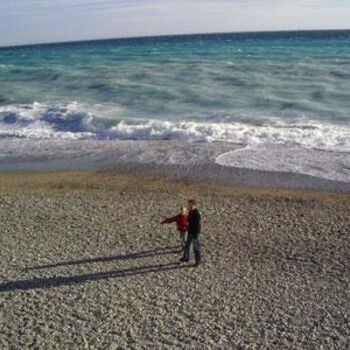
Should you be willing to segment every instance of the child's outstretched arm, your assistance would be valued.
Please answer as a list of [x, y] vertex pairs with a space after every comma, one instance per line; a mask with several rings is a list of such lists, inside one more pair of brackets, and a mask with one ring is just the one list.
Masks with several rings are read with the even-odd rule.
[[167, 218], [162, 221], [161, 220], [161, 224], [169, 224], [177, 221], [177, 216], [169, 218]]

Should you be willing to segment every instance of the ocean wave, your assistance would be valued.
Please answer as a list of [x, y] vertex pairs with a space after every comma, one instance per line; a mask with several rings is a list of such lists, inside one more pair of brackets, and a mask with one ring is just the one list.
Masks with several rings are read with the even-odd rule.
[[123, 109], [115, 105], [95, 105], [91, 106], [75, 102], [64, 104], [45, 104], [37, 103], [22, 105], [10, 105], [0, 107], [0, 138], [51, 139], [61, 139], [80, 140], [84, 139], [103, 140], [175, 140], [209, 142], [222, 141], [250, 145], [276, 144], [285, 145], [296, 145], [304, 147], [345, 152], [350, 152], [350, 127], [323, 122], [310, 120], [289, 122], [283, 119], [272, 118], [258, 125], [252, 123], [234, 122], [217, 122], [197, 119], [193, 120], [187, 118], [182, 120], [126, 119], [121, 118]]

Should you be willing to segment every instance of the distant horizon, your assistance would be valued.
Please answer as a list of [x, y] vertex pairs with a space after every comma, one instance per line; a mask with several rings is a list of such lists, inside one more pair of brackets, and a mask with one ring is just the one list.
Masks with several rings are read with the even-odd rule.
[[84, 0], [6, 0], [0, 2], [0, 47], [24, 46], [28, 45], [131, 38], [179, 35], [189, 35], [213, 33], [232, 33], [315, 30], [343, 30], [350, 29], [350, 0], [218, 0], [214, 2], [210, 0]]
[[106, 37], [86, 39], [76, 40], [44, 42], [8, 45], [4, 46], [0, 45], [0, 49], [15, 48], [38, 46], [45, 46], [65, 44], [86, 43], [90, 42], [107, 41], [121, 41], [131, 39], [163, 38], [170, 37], [175, 37], [198, 36], [222, 35], [237, 34], [252, 34], [275, 33], [283, 33], [314, 32], [350, 32], [350, 27], [348, 28], [337, 28], [315, 29], [294, 29], [290, 30], [286, 29], [278, 30], [259, 30], [243, 31], [211, 32], [178, 33], [169, 34], [147, 35], [142, 35], [114, 37]]

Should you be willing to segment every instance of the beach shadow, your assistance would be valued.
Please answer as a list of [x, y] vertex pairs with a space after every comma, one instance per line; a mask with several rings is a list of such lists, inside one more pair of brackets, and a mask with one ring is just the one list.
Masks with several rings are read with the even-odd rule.
[[85, 264], [99, 262], [119, 261], [144, 258], [158, 256], [174, 254], [183, 252], [177, 247], [166, 247], [164, 248], [159, 248], [152, 250], [113, 256], [105, 256], [90, 258], [68, 261], [64, 261], [50, 264], [27, 267], [22, 270], [27, 271], [38, 270], [42, 269], [60, 267], [75, 265]]
[[192, 267], [189, 265], [183, 265], [179, 262], [170, 263], [161, 265], [150, 265], [126, 269], [109, 271], [92, 273], [73, 276], [66, 276], [51, 277], [27, 279], [25, 280], [11, 281], [0, 284], [0, 293], [18, 290], [44, 289], [52, 287], [56, 287], [64, 285], [80, 284], [89, 281], [94, 281], [112, 278], [128, 277], [138, 275], [142, 275], [150, 273], [156, 273]]

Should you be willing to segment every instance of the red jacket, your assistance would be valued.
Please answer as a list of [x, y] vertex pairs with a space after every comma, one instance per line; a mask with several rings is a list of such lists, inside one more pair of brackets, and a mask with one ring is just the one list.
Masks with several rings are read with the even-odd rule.
[[169, 218], [168, 218], [161, 222], [164, 224], [167, 223], [171, 223], [176, 222], [177, 228], [178, 231], [182, 232], [186, 232], [188, 228], [188, 214], [181, 214], [181, 213], [176, 216]]

